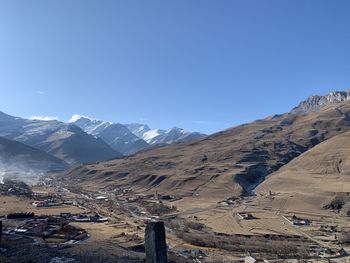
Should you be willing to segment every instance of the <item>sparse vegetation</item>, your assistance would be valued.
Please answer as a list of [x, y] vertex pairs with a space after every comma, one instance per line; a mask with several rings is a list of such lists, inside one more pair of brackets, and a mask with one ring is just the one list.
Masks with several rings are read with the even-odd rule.
[[350, 231], [344, 231], [340, 233], [339, 234], [337, 237], [338, 243], [341, 244], [350, 244]]
[[[350, 200], [350, 198], [349, 193], [337, 193], [335, 196], [323, 205], [323, 208], [326, 209], [336, 210], [336, 211], [340, 212]], [[349, 212], [348, 211], [348, 210], [344, 212], [345, 213]]]
[[159, 215], [157, 216], [163, 215], [176, 211], [176, 208], [173, 206], [166, 205], [163, 203], [153, 202], [149, 202], [143, 201], [145, 202], [141, 202], [141, 206], [145, 208], [151, 215]]
[[181, 219], [170, 221], [169, 226], [175, 233], [178, 237], [191, 244], [202, 247], [218, 248], [233, 252], [252, 253], [259, 253], [263, 254], [274, 255], [278, 258], [309, 258], [312, 253], [312, 249], [310, 248], [311, 242], [301, 237], [286, 237], [274, 235], [270, 236], [259, 236], [231, 235], [216, 233], [202, 224]]

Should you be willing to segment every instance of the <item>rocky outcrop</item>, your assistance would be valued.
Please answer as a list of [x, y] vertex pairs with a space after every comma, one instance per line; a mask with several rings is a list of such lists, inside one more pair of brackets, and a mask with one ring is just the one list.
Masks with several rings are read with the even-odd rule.
[[350, 90], [346, 91], [335, 91], [323, 96], [316, 95], [308, 97], [305, 101], [303, 101], [296, 107], [292, 110], [292, 113], [307, 113], [311, 111], [315, 111], [320, 109], [324, 107], [336, 104], [340, 102], [346, 101], [350, 99]]

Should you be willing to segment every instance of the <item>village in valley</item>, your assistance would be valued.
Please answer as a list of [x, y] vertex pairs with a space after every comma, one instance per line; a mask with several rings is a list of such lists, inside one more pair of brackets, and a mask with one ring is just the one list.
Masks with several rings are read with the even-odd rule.
[[[91, 258], [105, 258], [106, 262], [114, 262], [113, 257], [123, 252], [125, 262], [143, 262], [145, 255], [144, 238], [146, 225], [150, 222], [165, 221], [167, 246], [170, 261], [179, 262], [215, 262], [219, 259], [223, 262], [242, 261], [249, 263], [260, 262], [279, 262], [284, 259], [290, 262], [298, 262], [302, 259], [314, 262], [345, 262], [348, 258], [350, 231], [348, 224], [348, 218], [340, 216], [334, 211], [332, 215], [291, 211], [286, 210], [278, 204], [274, 203], [281, 193], [263, 192], [255, 196], [232, 197], [225, 200], [204, 203], [200, 196], [179, 196], [155, 192], [151, 194], [136, 192], [131, 188], [106, 189], [105, 191], [91, 192], [67, 185], [62, 182], [47, 178], [37, 185], [29, 186], [22, 182], [6, 180], [0, 187], [2, 205], [0, 211], [2, 230], [1, 254], [12, 253], [11, 245], [22, 243], [26, 246], [49, 249], [52, 259], [76, 259], [83, 255], [91, 254]], [[35, 250], [27, 256], [35, 258]]]

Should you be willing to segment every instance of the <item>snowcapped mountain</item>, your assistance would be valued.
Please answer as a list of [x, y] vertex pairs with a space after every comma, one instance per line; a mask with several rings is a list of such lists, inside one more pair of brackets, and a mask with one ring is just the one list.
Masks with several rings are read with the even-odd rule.
[[184, 142], [202, 138], [203, 138], [207, 135], [201, 133], [195, 132], [190, 132], [185, 130], [181, 128], [174, 127], [152, 138], [149, 142], [151, 144], [160, 144], [158, 143], [166, 144], [170, 144], [176, 142]]
[[151, 142], [153, 138], [157, 137], [157, 136], [165, 134], [166, 132], [165, 130], [157, 129], [152, 129], [147, 126], [148, 125], [133, 123], [135, 124], [125, 124], [126, 127], [135, 135], [149, 143]]
[[162, 135], [166, 134], [166, 131], [161, 129], [152, 129], [146, 132], [142, 135], [145, 141], [146, 141], [150, 144], [153, 144], [158, 143], [153, 139], [155, 138]]
[[168, 130], [156, 129], [150, 129], [147, 125], [141, 124], [137, 124], [127, 124], [125, 125], [132, 133], [141, 138], [151, 145], [158, 144], [169, 144], [177, 142], [182, 142], [189, 141], [205, 137], [207, 135], [200, 133], [187, 131], [181, 128], [174, 127]]
[[132, 154], [138, 151], [147, 147], [148, 146], [147, 142], [133, 134], [128, 128], [121, 124], [115, 123], [117, 124], [112, 124], [103, 130], [97, 135], [105, 141], [114, 149], [116, 149], [126, 155]]
[[143, 134], [151, 130], [148, 125], [142, 124], [134, 123], [132, 124], [124, 124], [133, 134], [140, 138], [143, 138]]
[[125, 126], [121, 124], [117, 123], [112, 123], [94, 119], [78, 115], [73, 115], [69, 122], [78, 126], [86, 132], [104, 140], [111, 147], [124, 155], [129, 155], [147, 147], [148, 143], [141, 138], [135, 135]]
[[150, 145], [161, 144], [169, 144], [177, 142], [184, 142], [205, 137], [207, 135], [196, 132], [190, 132], [180, 128], [175, 127], [169, 130], [155, 129], [151, 129], [148, 125], [136, 123], [126, 124], [113, 123], [78, 115], [73, 115], [69, 122], [78, 126], [88, 133], [103, 139], [105, 141], [113, 148], [126, 155], [132, 154], [145, 148]]
[[[98, 120], [78, 115], [74, 115], [68, 123], [64, 123], [56, 120], [44, 120], [28, 119], [11, 116], [0, 111], [0, 136], [4, 140], [10, 140], [14, 148], [21, 149], [26, 153], [30, 152], [34, 155], [42, 158], [45, 167], [55, 169], [66, 168], [67, 164], [72, 165], [95, 162], [114, 158], [135, 153], [152, 145], [159, 144], [167, 144], [178, 142], [187, 141], [203, 137], [205, 135], [198, 133], [187, 132], [179, 128], [173, 128], [167, 131], [159, 129], [152, 129], [143, 124], [128, 124], [126, 125]], [[25, 159], [27, 164], [31, 164], [34, 167], [32, 160], [38, 160], [27, 154]], [[19, 158], [24, 156], [16, 152]], [[23, 144], [16, 144], [14, 141], [18, 142]], [[11, 143], [6, 142], [8, 146]]]
[[112, 124], [109, 122], [99, 120], [95, 119], [91, 119], [91, 118], [79, 115], [73, 115], [69, 121], [69, 123], [73, 123], [78, 126], [86, 132], [93, 135], [97, 135], [109, 126]]
[[113, 149], [102, 140], [84, 132], [81, 128], [73, 124], [68, 124], [54, 120], [46, 121], [25, 119], [11, 116], [0, 111], [0, 136], [20, 142], [48, 153], [70, 164], [75, 164], [99, 161], [121, 156], [121, 154]]
[[308, 112], [317, 110], [323, 107], [332, 105], [336, 104], [340, 102], [346, 101], [350, 99], [350, 90], [346, 91], [334, 91], [324, 96], [316, 95], [308, 97], [307, 99], [299, 103], [300, 104], [291, 111], [293, 113], [308, 113]]
[[125, 126], [134, 134], [140, 138], [141, 138], [151, 145], [158, 144], [169, 144], [177, 142], [183, 142], [201, 138], [205, 137], [207, 135], [200, 133], [187, 131], [181, 128], [175, 127], [168, 130], [156, 129], [150, 129], [147, 125], [141, 124], [126, 124]]

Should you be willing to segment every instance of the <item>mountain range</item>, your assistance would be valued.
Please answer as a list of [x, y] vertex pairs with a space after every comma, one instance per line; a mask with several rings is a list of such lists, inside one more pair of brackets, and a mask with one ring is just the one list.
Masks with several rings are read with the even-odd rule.
[[[142, 149], [148, 148], [150, 144], [133, 133], [126, 125], [101, 121], [83, 117], [76, 118], [72, 121], [68, 123], [61, 122], [56, 120], [48, 120], [46, 121], [16, 117], [0, 112], [0, 170], [7, 171], [16, 169], [21, 172], [31, 170], [41, 172], [65, 170], [70, 166], [78, 165], [84, 163], [92, 163], [115, 158], [119, 158], [125, 155], [132, 154]], [[197, 133], [183, 132], [183, 129], [176, 129], [176, 135], [166, 140], [166, 143], [172, 143], [181, 140], [194, 139], [205, 135]], [[142, 137], [144, 133], [149, 132], [148, 137], [153, 140], [152, 144], [156, 144], [155, 136], [150, 136], [152, 130], [148, 128], [145, 132], [140, 135]], [[165, 136], [172, 133], [164, 131], [161, 135]], [[147, 125], [134, 124], [139, 127]]]
[[[350, 107], [349, 92], [332, 92], [324, 96], [311, 96], [289, 112], [268, 117], [264, 119], [241, 125], [216, 133], [195, 141], [173, 144], [163, 147], [146, 150], [129, 157], [78, 167], [61, 176], [62, 180], [77, 182], [80, 186], [91, 189], [111, 189], [117, 187], [130, 187], [139, 192], [157, 191], [161, 193], [171, 193], [176, 195], [215, 198], [226, 198], [243, 194], [254, 194], [255, 189], [268, 189], [289, 188], [291, 192], [297, 184], [301, 185], [311, 181], [317, 184], [317, 180], [310, 175], [306, 181], [293, 179], [294, 173], [284, 171], [299, 168], [299, 178], [314, 172], [323, 176], [328, 173], [331, 180], [337, 180], [339, 185], [346, 182], [348, 167], [346, 147], [339, 148], [338, 146], [347, 145], [350, 129]], [[309, 166], [312, 172], [303, 173]], [[332, 176], [341, 173], [345, 176]], [[332, 149], [328, 154], [327, 149]], [[318, 154], [312, 152], [317, 150]]]
[[181, 128], [175, 127], [168, 130], [156, 129], [150, 129], [147, 125], [139, 124], [126, 124], [125, 126], [134, 134], [140, 138], [141, 138], [151, 145], [160, 144], [171, 144], [177, 142], [183, 142], [190, 141], [203, 138], [207, 135], [197, 132], [193, 132], [187, 131]]
[[178, 142], [192, 141], [198, 139], [203, 138], [207, 135], [201, 133], [185, 131], [184, 129], [175, 127], [168, 130], [156, 129], [150, 129], [147, 125], [134, 123], [135, 124], [124, 124], [108, 122], [78, 115], [74, 115], [70, 120], [70, 123], [77, 125], [86, 132], [102, 139], [108, 143], [112, 148], [120, 152], [124, 155], [128, 155], [133, 154], [152, 145], [163, 144], [170, 144]]
[[[280, 186], [281, 182], [288, 182], [291, 176], [296, 176], [292, 171], [301, 167], [307, 169], [312, 168], [311, 172], [304, 170], [299, 175], [314, 173], [329, 174], [332, 181], [332, 174], [347, 174], [346, 146], [350, 130], [350, 100], [349, 91], [340, 91], [321, 96], [311, 96], [287, 113], [272, 116], [225, 130], [208, 136], [198, 133], [190, 133], [178, 128], [168, 130], [152, 129], [143, 124], [127, 124], [113, 123], [74, 115], [70, 122], [29, 120], [0, 113], [0, 160], [3, 166], [11, 160], [22, 164], [27, 169], [35, 168], [42, 171], [55, 170], [64, 170], [69, 166], [85, 163], [61, 175], [63, 180], [73, 181], [83, 187], [107, 188], [121, 186], [129, 186], [147, 191], [153, 189], [162, 192], [187, 195], [226, 196], [230, 195], [253, 194], [255, 189], [261, 190], [281, 188], [290, 186]], [[298, 181], [293, 180], [287, 185], [292, 185]], [[131, 155], [125, 158], [121, 155]]]

